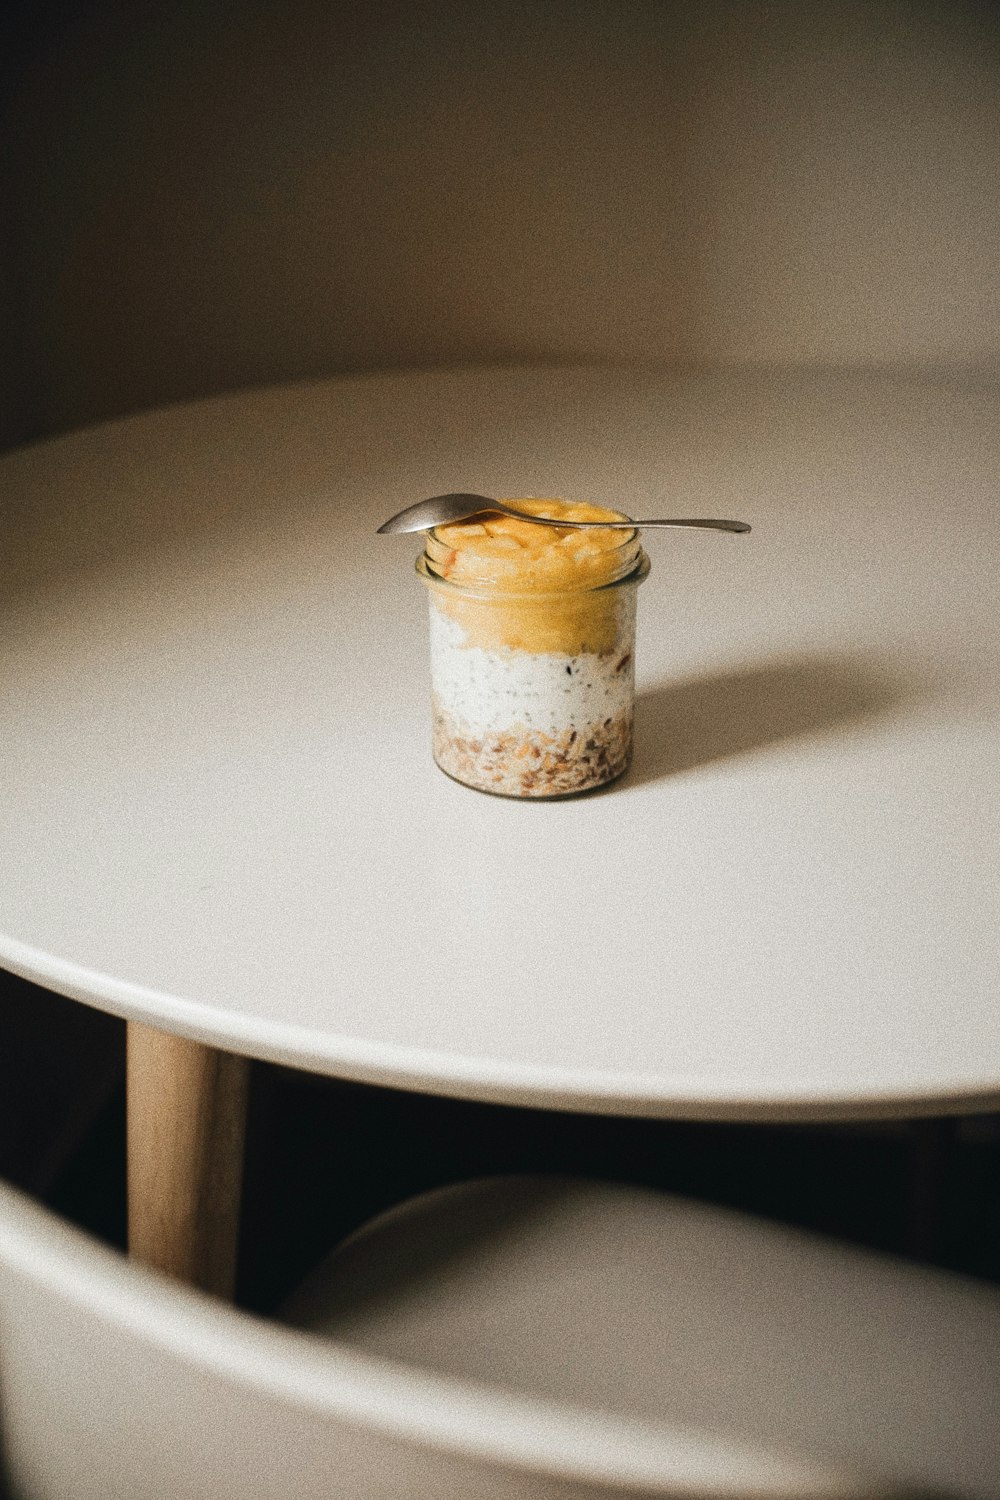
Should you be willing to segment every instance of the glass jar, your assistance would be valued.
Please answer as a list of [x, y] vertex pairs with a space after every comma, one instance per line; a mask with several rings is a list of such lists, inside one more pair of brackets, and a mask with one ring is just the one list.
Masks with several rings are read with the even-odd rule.
[[430, 531], [416, 568], [429, 589], [434, 759], [447, 775], [478, 790], [519, 798], [549, 798], [576, 794], [611, 782], [626, 770], [632, 753], [636, 590], [650, 569], [636, 529], [626, 522], [621, 529], [591, 531], [531, 524], [530, 513], [584, 520], [619, 519], [619, 513], [569, 501], [505, 500], [525, 513], [525, 521], [501, 519], [460, 523]]

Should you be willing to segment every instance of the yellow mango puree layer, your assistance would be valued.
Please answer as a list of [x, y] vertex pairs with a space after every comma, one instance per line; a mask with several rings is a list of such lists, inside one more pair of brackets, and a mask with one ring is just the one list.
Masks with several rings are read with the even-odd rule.
[[[556, 499], [520, 498], [503, 501], [524, 513], [526, 519], [498, 516], [440, 527], [428, 534], [423, 576], [434, 589], [437, 607], [457, 622], [465, 633], [464, 644], [490, 650], [504, 649], [576, 655], [586, 652], [605, 653], [616, 649], [623, 600], [619, 590], [602, 588], [633, 573], [642, 555], [637, 532], [620, 513], [590, 504]], [[578, 520], [624, 520], [621, 528], [591, 531], [537, 525], [530, 518], [531, 514]]]

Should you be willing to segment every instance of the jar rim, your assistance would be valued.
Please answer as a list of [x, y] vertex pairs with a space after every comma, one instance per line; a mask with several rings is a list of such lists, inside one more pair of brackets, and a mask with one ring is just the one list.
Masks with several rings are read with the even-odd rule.
[[[443, 576], [435, 571], [431, 560], [425, 551], [418, 556], [415, 565], [417, 573], [427, 585], [470, 597], [497, 602], [510, 600], [529, 601], [540, 601], [572, 595], [596, 594], [628, 585], [638, 585], [647, 577], [651, 567], [650, 559], [640, 545], [634, 565], [625, 573], [599, 583], [585, 583], [575, 586], [547, 589], [511, 589], [482, 582], [456, 582]], [[628, 542], [638, 542], [639, 531], [634, 528]]]

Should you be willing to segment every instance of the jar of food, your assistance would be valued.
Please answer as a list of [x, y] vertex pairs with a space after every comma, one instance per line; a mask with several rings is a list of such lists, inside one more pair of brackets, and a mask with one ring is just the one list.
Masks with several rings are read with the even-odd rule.
[[[460, 522], [431, 530], [416, 568], [429, 588], [434, 759], [449, 776], [476, 789], [513, 797], [550, 798], [581, 792], [611, 782], [627, 769], [632, 751], [636, 593], [650, 566], [635, 528], [619, 513], [584, 503], [520, 498], [503, 502], [523, 513], [524, 519], [501, 516]], [[622, 528], [592, 530], [543, 526], [531, 521], [531, 514], [576, 520], [623, 520]]]

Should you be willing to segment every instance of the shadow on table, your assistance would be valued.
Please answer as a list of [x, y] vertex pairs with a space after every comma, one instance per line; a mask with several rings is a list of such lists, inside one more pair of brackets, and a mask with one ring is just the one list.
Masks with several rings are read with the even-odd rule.
[[636, 710], [636, 757], [629, 780], [635, 786], [792, 739], [831, 734], [887, 712], [914, 694], [913, 684], [868, 660], [817, 655], [772, 660], [752, 667], [666, 683], [639, 695]]

